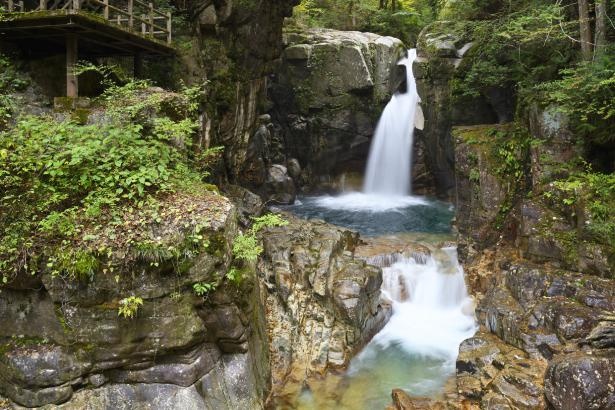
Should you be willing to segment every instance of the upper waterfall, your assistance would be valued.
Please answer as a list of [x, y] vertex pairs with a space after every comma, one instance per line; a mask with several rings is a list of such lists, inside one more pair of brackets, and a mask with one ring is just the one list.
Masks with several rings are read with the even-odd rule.
[[378, 123], [370, 150], [363, 192], [370, 194], [379, 194], [395, 196], [404, 196], [411, 193], [411, 171], [413, 138], [415, 123], [422, 117], [418, 105], [420, 101], [412, 68], [417, 55], [415, 49], [410, 49], [407, 57], [401, 60], [398, 64], [406, 66], [407, 91], [403, 93], [399, 92], [395, 93], [385, 108]]

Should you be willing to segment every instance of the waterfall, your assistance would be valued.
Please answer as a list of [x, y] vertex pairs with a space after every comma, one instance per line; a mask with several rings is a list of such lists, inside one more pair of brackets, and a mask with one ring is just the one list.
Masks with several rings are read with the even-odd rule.
[[408, 51], [408, 57], [401, 60], [399, 64], [406, 66], [407, 93], [398, 92], [394, 94], [384, 110], [378, 123], [370, 150], [364, 186], [364, 192], [368, 194], [377, 194], [393, 196], [404, 196], [411, 193], [411, 172], [413, 136], [417, 113], [420, 117], [418, 104], [420, 101], [412, 69], [412, 65], [416, 58], [416, 50], [412, 49]]
[[375, 338], [374, 342], [383, 347], [390, 345], [399, 345], [407, 351], [416, 354], [439, 358], [445, 361], [455, 361], [459, 344], [475, 333], [475, 323], [473, 301], [467, 293], [463, 271], [458, 262], [455, 248], [444, 248], [437, 251], [422, 264], [409, 257], [383, 269], [383, 292], [393, 301], [394, 313], [389, 323]]

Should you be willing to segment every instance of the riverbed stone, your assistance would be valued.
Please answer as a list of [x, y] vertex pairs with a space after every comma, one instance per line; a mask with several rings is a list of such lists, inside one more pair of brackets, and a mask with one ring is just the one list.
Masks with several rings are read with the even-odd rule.
[[615, 407], [615, 352], [611, 351], [578, 352], [560, 357], [549, 365], [545, 379], [545, 394], [550, 405], [555, 409], [568, 409], [572, 410], [591, 409], [609, 409]]
[[496, 405], [501, 408], [536, 409], [545, 407], [542, 391], [542, 379], [547, 363], [543, 360], [531, 359], [525, 352], [510, 346], [494, 335], [481, 331], [471, 338], [466, 340], [461, 344], [456, 365], [457, 373], [457, 386], [459, 395], [473, 403], [481, 403], [483, 408], [491, 408]]

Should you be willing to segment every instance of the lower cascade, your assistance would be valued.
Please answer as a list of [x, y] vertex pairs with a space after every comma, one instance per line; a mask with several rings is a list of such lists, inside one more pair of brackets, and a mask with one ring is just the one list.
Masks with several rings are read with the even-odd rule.
[[308, 409], [324, 408], [363, 409], [384, 408], [389, 403], [391, 390], [401, 388], [413, 396], [426, 397], [439, 397], [446, 384], [455, 375], [455, 363], [460, 342], [473, 336], [477, 329], [472, 298], [467, 295], [463, 270], [457, 260], [456, 248], [452, 247], [433, 248], [431, 255], [390, 258], [377, 257], [367, 260], [372, 264], [394, 262], [388, 266], [383, 266], [383, 278], [382, 293], [392, 302], [393, 314], [388, 323], [352, 361], [346, 373], [338, 380], [324, 384], [321, 388], [305, 392], [300, 399], [299, 408]]

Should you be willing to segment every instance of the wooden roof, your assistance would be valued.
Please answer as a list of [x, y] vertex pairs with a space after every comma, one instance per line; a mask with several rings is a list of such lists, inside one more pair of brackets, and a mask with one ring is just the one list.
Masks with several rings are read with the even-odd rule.
[[67, 34], [77, 34], [80, 54], [95, 56], [132, 55], [139, 53], [154, 55], [170, 55], [174, 53], [174, 49], [166, 42], [157, 39], [153, 36], [140, 33], [117, 24], [100, 16], [87, 11], [86, 10], [50, 10], [3, 14], [0, 18], [0, 40], [5, 40], [16, 44], [30, 54], [46, 54], [61, 53], [65, 51], [65, 39]]

